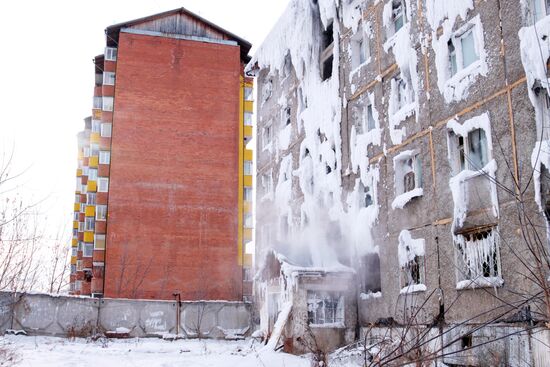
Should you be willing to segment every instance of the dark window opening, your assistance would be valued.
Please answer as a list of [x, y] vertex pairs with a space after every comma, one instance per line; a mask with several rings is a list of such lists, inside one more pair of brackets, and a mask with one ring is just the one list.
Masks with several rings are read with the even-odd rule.
[[381, 280], [380, 263], [380, 259], [378, 254], [372, 253], [374, 254], [369, 254], [363, 257], [363, 266], [365, 270], [365, 280], [364, 289], [366, 293], [372, 293], [381, 292]]
[[322, 49], [324, 50], [330, 46], [334, 41], [333, 27], [333, 23], [329, 24], [331, 25], [328, 25], [322, 36]]
[[332, 55], [324, 61], [322, 65], [322, 80], [324, 81], [331, 78], [332, 74], [333, 55]]
[[473, 345], [473, 339], [471, 334], [470, 334], [462, 337], [461, 338], [461, 348], [463, 349], [467, 349], [472, 347]]

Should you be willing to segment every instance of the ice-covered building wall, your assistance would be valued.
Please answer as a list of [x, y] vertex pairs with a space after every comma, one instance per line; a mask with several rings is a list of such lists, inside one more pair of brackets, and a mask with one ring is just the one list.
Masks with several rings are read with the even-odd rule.
[[[485, 0], [481, 1], [393, 0], [314, 1], [294, 0], [248, 67], [256, 72], [261, 98], [258, 111], [258, 183], [272, 179], [274, 196], [267, 193], [270, 184], [257, 188], [264, 201], [258, 204], [257, 248], [276, 248], [303, 265], [328, 266], [336, 262], [351, 266], [356, 270], [360, 325], [379, 324], [391, 319], [405, 324], [413, 314], [417, 323], [430, 324], [443, 318], [449, 325], [469, 319], [481, 322], [492, 318], [502, 302], [515, 302], [519, 293], [531, 293], [537, 286], [515, 271], [528, 258], [515, 203], [520, 189], [525, 210], [540, 211], [550, 194], [541, 189], [550, 185], [540, 181], [544, 171], [537, 168], [531, 181], [532, 167], [549, 167], [547, 132], [550, 103], [545, 106], [548, 89], [548, 16], [537, 18], [535, 27], [529, 14], [530, 1]], [[333, 40], [330, 77], [326, 72], [327, 29]], [[533, 218], [546, 239], [544, 215]], [[285, 117], [290, 106], [290, 121]]]

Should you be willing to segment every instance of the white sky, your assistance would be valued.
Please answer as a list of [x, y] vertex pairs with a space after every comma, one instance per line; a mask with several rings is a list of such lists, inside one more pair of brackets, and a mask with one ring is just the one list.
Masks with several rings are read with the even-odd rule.
[[91, 114], [94, 79], [93, 57], [104, 52], [104, 29], [109, 25], [169, 10], [183, 6], [252, 43], [254, 49], [262, 42], [286, 7], [287, 0], [89, 0], [82, 1], [68, 0], [2, 0], [0, 4], [0, 36], [2, 51], [0, 62], [2, 77], [0, 84], [0, 105], [2, 109], [0, 120], [0, 155], [15, 146], [15, 160], [14, 171], [28, 170], [19, 181], [19, 190], [28, 201], [47, 199], [42, 206], [54, 233], [61, 224], [70, 228], [74, 198], [76, 161], [76, 135], [83, 127], [83, 118]]

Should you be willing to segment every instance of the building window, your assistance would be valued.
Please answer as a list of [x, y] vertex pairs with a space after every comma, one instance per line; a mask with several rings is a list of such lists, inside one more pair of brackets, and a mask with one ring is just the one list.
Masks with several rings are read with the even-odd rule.
[[272, 140], [272, 128], [270, 124], [269, 126], [265, 126], [263, 129], [262, 138], [263, 147], [265, 148], [271, 144]]
[[252, 175], [253, 171], [253, 162], [249, 161], [245, 161], [244, 164], [244, 175]]
[[117, 50], [116, 48], [108, 47], [106, 48], [105, 49], [105, 60], [108, 61], [116, 61], [117, 59]]
[[102, 105], [103, 101], [102, 97], [93, 97], [93, 108], [96, 109], [102, 109]]
[[115, 73], [113, 72], [104, 72], [103, 75], [103, 85], [114, 85], [115, 83]]
[[87, 205], [95, 205], [96, 203], [96, 194], [94, 193], [88, 193], [87, 196]]
[[253, 126], [253, 113], [249, 112], [245, 112], [244, 115], [244, 125], [247, 126]]
[[98, 170], [96, 169], [90, 168], [88, 172], [88, 180], [91, 181], [96, 181], [98, 176]]
[[427, 290], [424, 284], [424, 265], [425, 243], [424, 239], [412, 239], [410, 232], [404, 229], [399, 236], [399, 241], [398, 254], [401, 271], [401, 293], [408, 293]]
[[95, 219], [92, 217], [86, 217], [85, 220], [85, 231], [94, 231], [95, 229]]
[[96, 220], [101, 221], [102, 221], [106, 220], [107, 214], [107, 206], [105, 205], [97, 205], [96, 208]]
[[[76, 272], [76, 265], [71, 265], [71, 274], [75, 274]], [[71, 284], [71, 286], [74, 290], [74, 284]]]
[[84, 246], [83, 253], [83, 257], [92, 257], [93, 255], [94, 244], [92, 243], [85, 243]]
[[541, 85], [540, 81], [537, 80], [533, 89], [537, 102], [535, 106], [536, 111], [537, 127], [537, 140], [539, 141], [550, 140], [550, 96], [546, 88]]
[[80, 232], [84, 232], [84, 222], [79, 222], [78, 225], [78, 231]]
[[78, 221], [79, 219], [79, 212], [75, 212], [74, 215], [74, 221]]
[[362, 26], [358, 28], [356, 33], [351, 40], [351, 57], [352, 69], [355, 69], [364, 64], [370, 59], [370, 49], [369, 40], [364, 31]]
[[101, 126], [101, 136], [104, 137], [111, 137], [112, 131], [112, 124], [110, 123], [102, 123]]
[[364, 292], [367, 294], [372, 293], [376, 293], [381, 292], [381, 282], [380, 259], [378, 253], [372, 253], [363, 257], [362, 261], [365, 272], [364, 283]]
[[367, 105], [367, 131], [370, 131], [376, 128], [376, 122], [374, 118], [372, 102]]
[[334, 292], [312, 291], [307, 292], [308, 318], [308, 323], [311, 325], [326, 325], [328, 324], [336, 326], [344, 326], [344, 298], [340, 293]]
[[405, 78], [404, 80], [400, 75], [393, 80], [395, 87], [391, 90], [395, 90], [397, 99], [396, 100], [396, 106], [393, 112], [394, 113], [414, 103], [414, 94], [409, 82]]
[[457, 288], [471, 287], [472, 284], [480, 286], [498, 286], [502, 284], [501, 276], [498, 243], [495, 228], [489, 228], [456, 235], [455, 240], [457, 253], [458, 283]]
[[323, 33], [321, 39], [322, 42], [321, 47], [321, 57], [320, 61], [321, 67], [321, 76], [323, 81], [328, 79], [332, 77], [333, 61], [334, 57], [333, 56], [334, 36], [333, 27], [333, 23], [332, 22], [326, 29]]
[[265, 194], [271, 193], [273, 189], [273, 182], [272, 175], [269, 173], [264, 173], [266, 174], [262, 174], [261, 179], [262, 186]]
[[105, 177], [99, 177], [98, 180], [98, 186], [97, 191], [100, 192], [108, 192], [109, 183], [109, 179]]
[[253, 228], [253, 218], [252, 214], [248, 213], [244, 215], [244, 227], [247, 228]]
[[[82, 287], [82, 281], [80, 280], [76, 280], [75, 282], [75, 286], [74, 290], [77, 291], [81, 291]], [[83, 269], [78, 269], [78, 264], [77, 266], [77, 271], [81, 271]]]
[[91, 125], [91, 131], [95, 133], [99, 133], [100, 131], [101, 125], [101, 121], [99, 120], [92, 120]]
[[253, 101], [253, 88], [249, 87], [245, 87], [244, 90], [244, 97], [245, 101]]
[[98, 156], [99, 152], [99, 144], [91, 144], [90, 147], [90, 156]]
[[406, 8], [404, 0], [392, 0], [392, 16], [393, 32], [396, 33], [403, 27], [406, 22]]
[[102, 105], [102, 110], [105, 111], [113, 111], [114, 99], [113, 97], [101, 97], [103, 98]]
[[288, 105], [282, 112], [281, 117], [281, 121], [283, 126], [287, 126], [291, 124], [291, 109]]
[[455, 75], [462, 70], [467, 68], [471, 65], [480, 60], [479, 51], [479, 45], [476, 44], [475, 35], [477, 31], [475, 23], [470, 23], [464, 28], [456, 32], [449, 40], [447, 44], [448, 52], [449, 73], [451, 77]]
[[400, 157], [394, 163], [395, 169], [396, 191], [398, 195], [411, 191], [417, 188], [422, 188], [422, 176], [421, 161], [418, 154], [411, 153]]
[[[90, 148], [88, 147], [84, 147], [83, 150], [83, 157], [89, 157], [90, 155]], [[83, 169], [84, 171], [84, 168]]]
[[531, 8], [529, 10], [531, 14], [532, 22], [535, 23], [537, 22], [546, 16], [550, 14], [550, 0], [530, 0], [529, 8]]
[[72, 257], [76, 257], [78, 252], [77, 247], [72, 247], [71, 250], [71, 255]]
[[94, 248], [97, 250], [104, 250], [105, 248], [105, 242], [106, 244], [105, 235], [103, 234], [96, 234], [94, 237]]
[[110, 152], [108, 151], [100, 151], [99, 154], [99, 164], [110, 164]]
[[453, 170], [455, 174], [467, 169], [476, 171], [481, 169], [486, 166], [489, 161], [487, 137], [484, 129], [479, 128], [479, 129], [470, 130], [466, 136], [457, 135], [453, 132], [450, 132], [450, 139], [454, 153], [454, 165]]
[[244, 200], [249, 202], [253, 201], [253, 192], [252, 188], [246, 187], [244, 189]]

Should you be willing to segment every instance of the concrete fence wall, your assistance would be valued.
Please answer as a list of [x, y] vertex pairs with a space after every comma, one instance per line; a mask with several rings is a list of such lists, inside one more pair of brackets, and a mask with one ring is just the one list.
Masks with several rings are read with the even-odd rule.
[[158, 301], [84, 298], [35, 294], [19, 294], [0, 292], [0, 330], [3, 334], [7, 329], [24, 330], [30, 335], [50, 335], [61, 336], [70, 335], [85, 336], [98, 331], [122, 331], [129, 330], [129, 335], [135, 337], [158, 336], [177, 333], [184, 337], [225, 338], [246, 335], [250, 332], [251, 320], [251, 305], [243, 302], [210, 301], [200, 302], [181, 302], [178, 315], [178, 303], [174, 301]]

